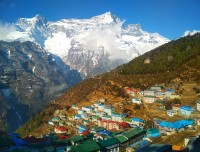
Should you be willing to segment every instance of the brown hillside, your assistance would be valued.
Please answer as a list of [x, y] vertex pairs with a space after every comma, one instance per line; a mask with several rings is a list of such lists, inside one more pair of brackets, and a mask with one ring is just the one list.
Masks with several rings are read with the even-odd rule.
[[[46, 107], [42, 112], [35, 117], [31, 119], [20, 128], [17, 132], [24, 134], [22, 135], [31, 134], [38, 135], [52, 131], [52, 128], [46, 125], [48, 120], [52, 118], [56, 110], [61, 110], [65, 109], [67, 115], [69, 116], [73, 114], [73, 109], [71, 109], [71, 105], [76, 104], [77, 106], [90, 105], [97, 100], [101, 98], [106, 99], [106, 104], [112, 104], [116, 108], [118, 112], [121, 112], [128, 109], [130, 117], [139, 117], [144, 119], [147, 121], [155, 117], [166, 119], [176, 120], [180, 117], [167, 118], [165, 110], [157, 110], [162, 105], [158, 103], [150, 105], [140, 105], [138, 108], [136, 105], [125, 102], [132, 98], [124, 92], [124, 87], [131, 87], [145, 89], [152, 85], [159, 84], [163, 84], [167, 87], [174, 88], [177, 93], [181, 95], [181, 101], [182, 103], [194, 106], [196, 100], [200, 98], [198, 95], [198, 89], [194, 92], [194, 88], [200, 88], [200, 50], [200, 42], [199, 44], [200, 34], [196, 35], [191, 37], [182, 38], [179, 40], [170, 42], [169, 44], [164, 45], [159, 48], [141, 56], [130, 62], [108, 73], [104, 74], [85, 80], [79, 84], [70, 89], [65, 93]], [[166, 66], [165, 62], [162, 62], [168, 52], [170, 50], [169, 55], [174, 50], [174, 61]], [[152, 62], [148, 65], [143, 65], [143, 59], [150, 56]], [[164, 72], [163, 73], [162, 67], [169, 69]], [[188, 46], [192, 46], [192, 50], [188, 50]], [[157, 67], [159, 60], [162, 64]], [[171, 69], [170, 64], [171, 66], [176, 65]], [[134, 69], [139, 71], [130, 71]], [[190, 56], [188, 51], [190, 51]], [[175, 65], [178, 62], [179, 64]]]

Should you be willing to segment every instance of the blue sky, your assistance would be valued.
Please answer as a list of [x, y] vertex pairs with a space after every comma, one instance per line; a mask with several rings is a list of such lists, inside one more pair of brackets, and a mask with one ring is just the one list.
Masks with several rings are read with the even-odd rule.
[[168, 38], [173, 39], [181, 37], [186, 30], [200, 30], [200, 0], [0, 0], [0, 20], [3, 22], [16, 22], [17, 19], [21, 17], [27, 17], [27, 18], [35, 16], [36, 14], [40, 14], [48, 20], [53, 21], [59, 20], [65, 18], [90, 18], [93, 16], [99, 15], [109, 11], [117, 16], [122, 20], [126, 20], [125, 24], [134, 24], [138, 23], [141, 24], [143, 30], [150, 32], [157, 32], [163, 36]]

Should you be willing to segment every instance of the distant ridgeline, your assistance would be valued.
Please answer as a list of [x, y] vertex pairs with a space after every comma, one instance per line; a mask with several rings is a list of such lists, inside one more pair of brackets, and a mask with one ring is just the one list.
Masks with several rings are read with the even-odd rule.
[[[118, 72], [124, 74], [145, 74], [149, 73], [150, 74], [161, 73], [165, 72], [174, 71], [180, 68], [185, 63], [199, 55], [200, 55], [200, 33], [197, 33], [196, 35], [183, 37], [177, 40], [174, 40], [155, 49], [151, 51], [146, 53], [143, 55], [136, 58], [130, 62], [119, 67], [117, 69]], [[196, 63], [189, 63], [194, 65], [200, 67], [200, 63]]]

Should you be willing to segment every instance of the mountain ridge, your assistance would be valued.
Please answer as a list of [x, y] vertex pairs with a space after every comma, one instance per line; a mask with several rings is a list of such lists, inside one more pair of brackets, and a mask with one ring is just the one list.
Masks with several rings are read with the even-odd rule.
[[[7, 41], [19, 40], [23, 41], [27, 40], [32, 41], [38, 44], [49, 52], [59, 56], [62, 60], [72, 68], [78, 70], [82, 74], [82, 78], [88, 77], [107, 72], [123, 63], [125, 63], [138, 56], [148, 51], [169, 41], [169, 40], [163, 37], [157, 33], [149, 33], [143, 30], [139, 24], [125, 24], [125, 21], [121, 21], [118, 17], [109, 12], [97, 16], [87, 19], [63, 19], [56, 21], [50, 21], [46, 20], [43, 16], [37, 15], [32, 18], [23, 18], [19, 19], [12, 27], [16, 29], [3, 38]], [[98, 69], [102, 66], [100, 60], [104, 60], [107, 65], [103, 71], [101, 69], [98, 73]], [[103, 56], [101, 51], [99, 51], [99, 47], [104, 48], [105, 53], [107, 57]], [[81, 62], [81, 64], [77, 64], [79, 59], [84, 57], [84, 62]], [[75, 51], [72, 56], [72, 50]], [[92, 58], [86, 56], [91, 56], [92, 51]], [[117, 63], [119, 59], [121, 62]], [[96, 71], [93, 73], [89, 71]]]

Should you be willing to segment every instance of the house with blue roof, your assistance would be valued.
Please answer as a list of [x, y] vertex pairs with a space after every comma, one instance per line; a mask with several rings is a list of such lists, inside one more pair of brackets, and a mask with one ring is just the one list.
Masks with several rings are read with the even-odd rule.
[[159, 130], [160, 129], [155, 128], [151, 128], [147, 130], [146, 134], [148, 134], [143, 138], [146, 140], [147, 140], [151, 142], [156, 139], [160, 137], [161, 135], [161, 134]]
[[77, 114], [73, 116], [73, 120], [77, 120], [81, 119], [81, 115]]
[[177, 131], [181, 131], [188, 127], [190, 127], [194, 125], [194, 121], [193, 119], [183, 120], [185, 119], [173, 122], [167, 122], [163, 121], [158, 124], [159, 128], [159, 130], [161, 130], [167, 132]]
[[107, 130], [101, 130], [97, 132], [97, 134], [102, 135], [106, 135], [106, 136], [110, 135], [111, 132]]
[[132, 119], [131, 126], [134, 127], [144, 127], [145, 123], [145, 121], [139, 118], [132, 118], [131, 121]]
[[180, 114], [187, 115], [185, 116], [190, 116], [192, 112], [193, 113], [194, 112], [194, 108], [190, 106], [181, 106], [180, 109]]
[[85, 129], [86, 131], [87, 127], [81, 124], [77, 124], [77, 128], [81, 129]]
[[165, 92], [165, 96], [166, 98], [170, 98], [170, 97], [174, 92], [174, 90], [172, 89], [166, 89]]
[[86, 131], [87, 129], [87, 127], [81, 124], [77, 124], [77, 126], [76, 126], [78, 129], [78, 133], [80, 133], [80, 134]]

